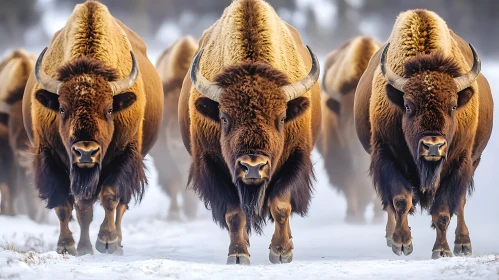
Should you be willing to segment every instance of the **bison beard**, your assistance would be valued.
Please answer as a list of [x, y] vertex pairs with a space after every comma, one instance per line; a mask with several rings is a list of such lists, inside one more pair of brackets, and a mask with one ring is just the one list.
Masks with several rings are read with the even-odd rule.
[[100, 175], [100, 165], [96, 164], [94, 167], [88, 168], [80, 168], [75, 164], [73, 164], [71, 170], [71, 191], [73, 195], [77, 200], [90, 199], [94, 198], [98, 190]]
[[256, 233], [261, 233], [261, 224], [265, 217], [266, 213], [264, 213], [264, 205], [266, 193], [268, 185], [268, 179], [263, 183], [258, 185], [252, 184], [244, 184], [241, 179], [238, 179], [236, 183], [237, 188], [241, 206], [246, 216], [248, 229], [250, 225], [258, 232]]
[[438, 161], [427, 161], [420, 157], [417, 161], [417, 167], [419, 171], [420, 183], [420, 189], [422, 193], [428, 192], [433, 195], [434, 195], [440, 182], [440, 178], [441, 168], [443, 164], [444, 160], [442, 159]]

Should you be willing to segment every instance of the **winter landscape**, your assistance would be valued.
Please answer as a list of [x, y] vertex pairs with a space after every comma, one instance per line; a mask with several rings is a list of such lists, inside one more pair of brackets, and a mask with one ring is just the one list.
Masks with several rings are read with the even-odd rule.
[[[366, 225], [352, 225], [345, 222], [346, 201], [329, 184], [323, 161], [318, 152], [314, 150], [312, 158], [317, 179], [308, 217], [293, 216], [291, 223], [293, 230], [294, 255], [292, 264], [273, 265], [268, 261], [269, 247], [274, 227], [270, 221], [265, 227], [262, 235], [251, 234], [251, 266], [229, 266], [225, 264], [229, 242], [227, 231], [218, 227], [212, 220], [211, 214], [199, 201], [197, 217], [192, 220], [182, 217], [181, 221], [169, 221], [166, 216], [170, 201], [160, 187], [153, 157], [146, 157], [149, 186], [140, 204], [133, 204], [123, 217], [123, 251], [112, 255], [98, 253], [78, 257], [57, 254], [55, 250], [59, 231], [59, 222], [54, 212], [50, 211], [48, 223], [39, 224], [31, 220], [25, 215], [9, 217], [0, 214], [0, 279], [228, 279], [275, 279], [284, 277], [291, 279], [499, 279], [499, 206], [497, 202], [499, 195], [498, 181], [499, 129], [495, 128], [474, 179], [475, 188], [466, 205], [466, 217], [473, 248], [473, 257], [455, 257], [432, 260], [432, 247], [435, 240], [435, 230], [431, 228], [431, 216], [418, 208], [415, 214], [409, 217], [415, 251], [409, 256], [396, 256], [386, 244], [385, 235], [385, 223], [370, 223], [374, 212], [369, 206]], [[46, 5], [40, 25], [31, 27], [26, 36], [27, 49], [38, 54], [44, 46], [34, 43], [39, 40], [46, 41], [45, 37], [35, 35], [40, 29], [52, 34], [62, 26], [71, 10], [65, 7], [62, 14], [58, 12], [56, 0], [39, 0], [37, 5]], [[149, 50], [150, 61], [155, 62], [161, 51], [185, 31], [170, 22], [161, 25]], [[482, 73], [488, 78], [493, 95], [497, 100], [499, 89], [499, 62], [493, 55], [482, 57]], [[93, 222], [90, 227], [90, 238], [94, 244], [104, 213], [103, 209], [96, 202]], [[335, 14], [337, 8], [326, 0], [323, 13], [317, 12], [319, 23], [327, 21], [328, 13]], [[452, 218], [447, 234], [449, 243], [453, 247], [456, 219]], [[75, 239], [79, 239], [80, 232], [78, 222], [74, 220], [69, 223]], [[364, 22], [359, 29], [363, 32], [377, 32], [368, 22]], [[327, 50], [337, 47], [339, 42], [320, 51], [319, 58], [322, 63]], [[288, 17], [295, 17], [297, 22], [306, 21], [305, 15], [288, 13]], [[300, 7], [311, 6], [310, 1], [300, 0]], [[345, 1], [354, 7], [364, 1]], [[182, 21], [190, 23], [194, 20], [187, 15]], [[498, 40], [490, 37], [490, 43], [498, 46]], [[6, 53], [12, 45], [0, 50]], [[375, 34], [384, 42], [383, 34]], [[201, 18], [202, 22], [209, 22], [209, 18]], [[494, 108], [499, 110], [499, 100]], [[494, 120], [499, 121], [498, 113]]]

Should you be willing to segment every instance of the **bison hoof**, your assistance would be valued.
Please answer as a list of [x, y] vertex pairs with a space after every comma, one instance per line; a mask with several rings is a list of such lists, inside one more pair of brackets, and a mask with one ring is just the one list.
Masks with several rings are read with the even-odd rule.
[[65, 255], [69, 255], [76, 256], [76, 249], [74, 243], [73, 245], [69, 245], [59, 246], [57, 248], [57, 253], [60, 254]]
[[92, 246], [92, 244], [88, 241], [86, 242], [79, 242], [78, 246], [77, 247], [77, 256], [81, 256], [86, 255], [88, 254], [93, 255], [94, 253]]
[[[402, 254], [402, 253], [406, 256], [410, 255], [413, 251], [413, 247], [412, 243], [407, 245], [398, 246], [393, 243], [393, 241], [391, 241], [392, 243], [392, 250], [396, 255], [401, 256]], [[388, 241], [387, 242], [388, 244]]]
[[112, 242], [106, 242], [102, 241], [98, 238], [95, 245], [96, 249], [101, 253], [105, 253], [112, 254], [118, 249], [119, 245], [118, 239]]
[[432, 259], [438, 259], [444, 257], [451, 257], [453, 256], [450, 250], [440, 249], [442, 250], [434, 250], [432, 254]]
[[472, 248], [471, 244], [455, 244], [454, 249], [454, 255], [459, 256], [471, 256], [472, 254]]
[[386, 241], [387, 247], [390, 247], [391, 248], [393, 244], [393, 241], [391, 235], [390, 237], [386, 236], [385, 239], [386, 237]]
[[245, 254], [240, 254], [236, 255], [229, 255], [227, 259], [227, 265], [237, 264], [242, 265], [250, 265], [250, 259], [249, 255]]
[[270, 245], [269, 250], [270, 248], [269, 255], [269, 261], [274, 264], [284, 263], [288, 263], [292, 262], [293, 258], [293, 253], [292, 251], [294, 247], [293, 243], [291, 239], [288, 245], [283, 247], [279, 246], [277, 247]]

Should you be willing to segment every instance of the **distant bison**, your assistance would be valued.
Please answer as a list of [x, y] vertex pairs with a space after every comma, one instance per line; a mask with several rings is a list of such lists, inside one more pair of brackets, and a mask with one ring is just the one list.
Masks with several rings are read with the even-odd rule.
[[158, 74], [147, 58], [145, 44], [136, 34], [111, 15], [105, 6], [95, 1], [88, 1], [77, 6], [63, 29], [56, 33], [49, 47], [42, 52], [37, 61], [33, 78], [29, 79], [24, 95], [23, 109], [25, 126], [34, 148], [34, 165], [35, 183], [42, 198], [46, 199], [49, 208], [55, 208], [61, 227], [57, 248], [58, 252], [76, 253], [72, 234], [68, 227], [74, 202], [81, 231], [81, 236], [78, 246], [78, 255], [93, 253], [89, 235], [89, 225], [92, 220], [94, 202], [99, 199], [105, 211], [105, 217], [100, 229], [95, 248], [102, 253], [106, 252], [113, 253], [122, 243], [121, 220], [132, 196], [141, 200], [146, 182], [143, 159], [155, 142], [161, 121], [163, 106], [162, 86]]
[[350, 223], [363, 223], [367, 205], [373, 202], [375, 211], [374, 221], [379, 221], [383, 219], [382, 209], [368, 176], [369, 162], [369, 157], [363, 150], [356, 133], [353, 113], [355, 90], [361, 76], [364, 72], [372, 55], [378, 50], [380, 45], [370, 37], [355, 37], [331, 53], [326, 57], [324, 77], [322, 81], [322, 132], [316, 145], [324, 160], [326, 170], [329, 176], [330, 183], [345, 195], [347, 203], [346, 221]]
[[412, 213], [418, 203], [432, 214], [432, 226], [436, 229], [437, 236], [433, 249], [433, 258], [452, 256], [446, 237], [446, 231], [452, 215], [457, 214], [457, 225], [454, 250], [455, 255], [470, 255], [472, 251], [470, 238], [464, 217], [464, 209], [467, 193], [472, 191], [474, 173], [479, 164], [481, 155], [491, 135], [493, 118], [493, 102], [489, 86], [484, 76], [480, 74], [480, 60], [474, 49], [449, 29], [444, 21], [435, 13], [424, 10], [412, 10], [399, 15], [387, 44], [374, 55], [357, 88], [355, 102], [355, 118], [358, 135], [365, 149], [371, 153], [371, 172], [374, 184], [389, 215], [386, 233], [388, 244], [396, 255], [409, 255], [413, 250], [411, 232], [408, 222], [408, 213]]
[[314, 54], [303, 45], [297, 31], [279, 18], [271, 6], [262, 0], [238, 0], [233, 2], [214, 25], [204, 32], [199, 44], [199, 49], [191, 67], [190, 76], [184, 80], [179, 105], [179, 120], [184, 142], [192, 157], [190, 182], [212, 212], [213, 218], [221, 227], [228, 228], [230, 235], [228, 263], [249, 264], [248, 233], [253, 227], [260, 234], [261, 227], [269, 216], [275, 223], [275, 231], [271, 241], [269, 258], [272, 263], [291, 262], [293, 246], [289, 221], [291, 213], [306, 214], [311, 196], [313, 172], [310, 154], [320, 128], [320, 89], [317, 83], [319, 76], [319, 64]]
[[8, 138], [9, 144], [1, 145], [0, 149], [5, 150], [9, 149], [11, 152], [3, 151], [13, 155], [13, 161], [7, 166], [3, 170], [5, 176], [14, 178], [10, 185], [9, 183], [10, 195], [2, 195], [10, 200], [8, 208], [14, 208], [6, 212], [15, 210], [19, 214], [26, 214], [32, 219], [38, 222], [47, 222], [48, 210], [44, 209], [43, 204], [38, 197], [37, 192], [32, 183], [31, 172], [29, 163], [32, 151], [27, 134], [24, 128], [22, 110], [22, 100], [25, 87], [29, 76], [33, 70], [36, 57], [21, 49], [14, 51], [3, 60], [0, 64], [0, 102], [4, 102], [8, 119], [7, 125], [8, 129]]
[[195, 218], [198, 200], [194, 193], [186, 188], [191, 160], [190, 156], [184, 148], [180, 132], [180, 128], [178, 122], [178, 106], [181, 89], [184, 78], [187, 74], [194, 55], [198, 47], [196, 41], [191, 37], [187, 36], [179, 39], [162, 54], [159, 59], [156, 67], [163, 83], [165, 106], [163, 113], [163, 123], [161, 126], [158, 140], [151, 151], [158, 172], [159, 182], [163, 189], [171, 199], [168, 215], [168, 219], [173, 220], [180, 220], [180, 209], [177, 197], [179, 192], [182, 194], [182, 208], [186, 217], [190, 219]]

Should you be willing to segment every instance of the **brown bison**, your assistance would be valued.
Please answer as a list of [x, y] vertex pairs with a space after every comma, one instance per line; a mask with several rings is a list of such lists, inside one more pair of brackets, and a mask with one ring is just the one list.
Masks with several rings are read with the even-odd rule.
[[326, 57], [324, 77], [322, 81], [322, 130], [316, 146], [324, 159], [325, 167], [329, 177], [330, 183], [345, 195], [347, 203], [346, 222], [353, 223], [361, 223], [365, 222], [364, 215], [367, 205], [373, 202], [375, 211], [374, 221], [381, 221], [383, 217], [381, 205], [378, 201], [368, 175], [369, 163], [369, 157], [363, 150], [356, 134], [354, 120], [354, 104], [355, 90], [361, 76], [367, 67], [370, 58], [379, 48], [379, 44], [370, 37], [356, 37], [332, 52]]
[[4, 175], [11, 176], [15, 176], [14, 182], [10, 185], [9, 208], [13, 208], [19, 214], [27, 214], [32, 219], [38, 222], [45, 222], [47, 219], [48, 212], [43, 206], [32, 183], [29, 161], [31, 150], [31, 146], [23, 124], [22, 107], [22, 99], [27, 80], [34, 67], [36, 57], [20, 49], [13, 52], [0, 63], [0, 101], [6, 103], [8, 116], [8, 125], [9, 145], [2, 145], [0, 149], [12, 149], [9, 153], [13, 153], [13, 165], [5, 168], [11, 170]]
[[248, 232], [253, 228], [258, 234], [268, 217], [275, 222], [275, 231], [271, 241], [269, 258], [272, 263], [291, 262], [293, 246], [289, 222], [291, 213], [306, 214], [311, 195], [313, 172], [310, 155], [320, 128], [320, 88], [316, 83], [319, 77], [319, 65], [316, 57], [310, 50], [303, 46], [299, 35], [295, 29], [280, 19], [272, 7], [263, 0], [239, 0], [233, 2], [214, 25], [205, 31], [200, 41], [198, 51], [183, 85], [179, 105], [179, 119], [183, 140], [193, 159], [189, 181], [212, 212], [213, 218], [220, 226], [229, 230], [230, 236], [228, 263], [249, 264]]
[[146, 47], [142, 39], [111, 15], [106, 7], [98, 2], [88, 1], [76, 6], [65, 27], [55, 34], [49, 47], [42, 52], [37, 61], [34, 72], [36, 80], [30, 76], [24, 95], [23, 110], [25, 126], [34, 148], [34, 169], [35, 183], [42, 198], [47, 200], [47, 208], [54, 208], [60, 221], [60, 233], [57, 248], [58, 252], [76, 253], [74, 240], [68, 227], [74, 203], [82, 234], [76, 251], [80, 255], [94, 252], [89, 237], [89, 225], [92, 220], [94, 202], [99, 199], [105, 211], [105, 217], [100, 229], [95, 247], [100, 252], [114, 253], [122, 243], [121, 220], [131, 198], [141, 199], [146, 182], [143, 158], [154, 144], [161, 121], [163, 106], [162, 86], [158, 74], [146, 56]]
[[418, 203], [432, 214], [432, 224], [437, 233], [432, 258], [452, 256], [446, 237], [446, 233], [452, 214], [458, 215], [454, 251], [455, 255], [470, 255], [472, 251], [469, 234], [464, 217], [465, 195], [473, 190], [473, 176], [492, 131], [493, 103], [488, 81], [480, 73], [480, 60], [474, 49], [449, 29], [444, 21], [435, 13], [424, 10], [412, 10], [403, 13], [398, 17], [388, 43], [374, 55], [357, 88], [355, 102], [355, 117], [358, 136], [366, 150], [371, 153], [371, 172], [376, 189], [389, 216], [386, 232], [387, 242], [395, 254], [409, 255], [413, 249], [411, 231], [408, 222], [408, 213], [412, 213]]
[[158, 173], [159, 183], [170, 198], [170, 206], [168, 214], [168, 219], [173, 220], [180, 220], [180, 210], [179, 203], [177, 199], [178, 193], [181, 192], [183, 201], [182, 206], [183, 211], [186, 217], [190, 219], [195, 218], [197, 208], [198, 200], [194, 193], [186, 188], [188, 177], [189, 168], [191, 161], [190, 156], [184, 148], [180, 132], [180, 128], [178, 122], [178, 103], [181, 89], [184, 78], [188, 72], [193, 57], [198, 47], [196, 41], [191, 37], [187, 36], [179, 39], [162, 54], [159, 59], [156, 67], [163, 83], [163, 88], [165, 103], [165, 107], [163, 113], [163, 123], [160, 128], [158, 140], [151, 151]]

